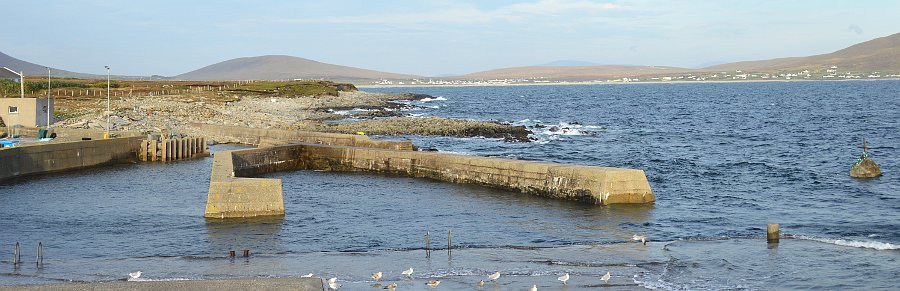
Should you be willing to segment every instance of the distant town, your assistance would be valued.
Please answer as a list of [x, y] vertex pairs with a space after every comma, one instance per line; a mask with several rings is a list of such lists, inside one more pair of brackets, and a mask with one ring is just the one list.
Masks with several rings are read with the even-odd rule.
[[662, 82], [688, 82], [723, 81], [808, 80], [850, 80], [873, 79], [895, 79], [900, 78], [900, 73], [866, 72], [842, 72], [838, 66], [832, 66], [822, 70], [813, 71], [807, 70], [792, 72], [773, 73], [755, 72], [745, 72], [741, 70], [730, 71], [681, 73], [670, 75], [650, 75], [590, 80], [584, 81], [556, 80], [546, 77], [487, 79], [459, 79], [421, 78], [402, 80], [392, 80], [384, 79], [372, 82], [371, 85], [510, 85], [533, 84], [547, 84], [556, 83], [560, 84], [575, 83], [634, 83], [643, 82], [647, 83]]

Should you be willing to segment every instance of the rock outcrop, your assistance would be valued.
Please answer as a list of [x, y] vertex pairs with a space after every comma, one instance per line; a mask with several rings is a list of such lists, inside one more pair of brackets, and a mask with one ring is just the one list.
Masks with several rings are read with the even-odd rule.
[[872, 178], [877, 177], [882, 175], [882, 172], [880, 168], [874, 161], [870, 159], [866, 156], [862, 156], [852, 167], [850, 172], [850, 176], [854, 178]]

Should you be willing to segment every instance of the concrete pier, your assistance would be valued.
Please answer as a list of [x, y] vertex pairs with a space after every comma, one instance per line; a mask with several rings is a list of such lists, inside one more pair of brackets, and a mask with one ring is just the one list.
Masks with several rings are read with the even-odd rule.
[[358, 171], [398, 174], [450, 182], [477, 184], [529, 194], [601, 205], [624, 203], [652, 203], [655, 199], [643, 170], [559, 164], [426, 152], [347, 146], [299, 143], [272, 147], [217, 153], [214, 161], [205, 216], [212, 218], [245, 217], [270, 214], [283, 214], [283, 198], [280, 179], [252, 179], [244, 178], [266, 173], [291, 170]]
[[141, 142], [141, 137], [118, 138], [28, 145], [0, 150], [0, 181], [16, 177], [77, 169], [119, 162], [132, 161], [137, 158], [136, 152]]

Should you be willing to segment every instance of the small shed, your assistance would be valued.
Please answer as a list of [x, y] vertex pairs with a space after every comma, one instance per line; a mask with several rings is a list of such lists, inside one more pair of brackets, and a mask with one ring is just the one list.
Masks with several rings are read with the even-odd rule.
[[48, 118], [51, 125], [55, 120], [53, 115], [54, 102], [45, 98], [0, 98], [0, 117], [7, 126], [21, 125], [27, 127], [44, 127], [48, 125]]

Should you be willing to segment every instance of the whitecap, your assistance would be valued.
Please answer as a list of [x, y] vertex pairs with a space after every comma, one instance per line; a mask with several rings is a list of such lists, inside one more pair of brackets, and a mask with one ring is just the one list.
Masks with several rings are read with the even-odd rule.
[[438, 96], [434, 98], [430, 98], [428, 97], [418, 100], [422, 102], [440, 101], [444, 101], [449, 100], [442, 96]]
[[815, 241], [842, 246], [852, 247], [873, 249], [880, 250], [900, 250], [900, 245], [882, 242], [874, 241], [861, 241], [842, 239], [836, 239], [820, 238], [808, 236], [795, 236], [795, 238]]

